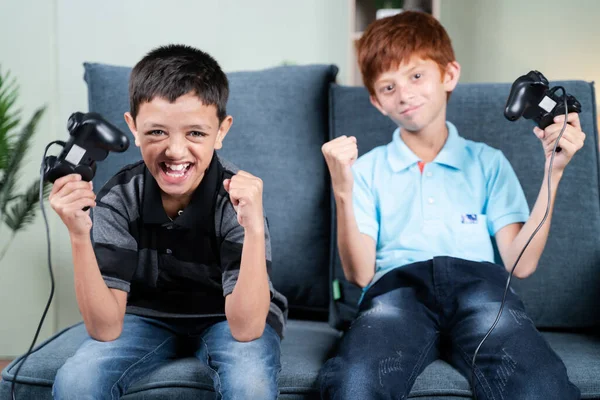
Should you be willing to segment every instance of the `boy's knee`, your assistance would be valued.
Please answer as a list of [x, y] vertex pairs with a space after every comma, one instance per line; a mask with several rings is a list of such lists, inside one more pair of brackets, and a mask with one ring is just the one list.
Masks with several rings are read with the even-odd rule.
[[268, 351], [260, 350], [256, 347], [262, 347], [257, 343], [249, 342], [245, 352], [241, 352], [245, 356], [231, 361], [226, 365], [222, 365], [219, 369], [219, 376], [221, 384], [221, 390], [224, 399], [276, 399], [278, 394], [278, 377], [280, 369], [280, 365], [278, 353], [274, 354]]
[[109, 387], [105, 387], [104, 383], [101, 378], [99, 369], [93, 368], [91, 364], [68, 361], [57, 372], [52, 390], [53, 398], [61, 400], [64, 399], [93, 399], [110, 398]]
[[526, 357], [536, 360], [535, 364], [529, 363], [522, 358], [512, 359], [508, 362], [503, 362], [495, 366], [494, 378], [489, 381], [490, 389], [503, 398], [520, 398], [534, 400], [571, 400], [580, 399], [580, 390], [570, 382], [564, 365], [556, 356], [549, 354], [547, 359], [542, 351], [536, 354], [527, 354]]
[[277, 384], [278, 371], [273, 367], [269, 367], [257, 365], [251, 365], [241, 366], [229, 370], [227, 374], [220, 376], [223, 399], [276, 399], [279, 391]]
[[579, 389], [569, 381], [566, 370], [561, 363], [557, 362], [544, 368], [539, 368], [536, 372], [532, 371], [532, 375], [527, 380], [524, 384], [525, 388], [520, 389], [527, 399], [552, 400], [579, 400], [581, 395]]
[[224, 399], [277, 399], [278, 393], [277, 376], [268, 371], [256, 369], [254, 370], [239, 371], [240, 373], [228, 377], [227, 381], [221, 381], [221, 390]]
[[377, 378], [373, 375], [373, 370], [366, 362], [359, 360], [350, 360], [342, 361], [339, 357], [335, 357], [327, 361], [322, 370], [319, 379], [323, 397], [328, 398], [340, 399], [351, 398], [360, 398], [358, 397], [352, 397], [363, 393], [367, 394], [371, 392]]
[[227, 355], [221, 361], [225, 363], [224, 368], [232, 373], [241, 372], [245, 374], [259, 373], [259, 371], [267, 371], [266, 374], [277, 372], [280, 368], [280, 339], [272, 328], [267, 328], [261, 337], [255, 340], [247, 342], [230, 341], [221, 345]]

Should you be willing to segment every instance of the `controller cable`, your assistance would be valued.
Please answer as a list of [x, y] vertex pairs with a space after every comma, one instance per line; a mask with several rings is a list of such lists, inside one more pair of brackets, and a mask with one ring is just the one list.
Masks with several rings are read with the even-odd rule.
[[40, 170], [39, 202], [45, 225], [47, 244], [47, 258], [51, 284], [50, 294], [41, 318], [37, 328], [32, 342], [27, 352], [17, 367], [11, 385], [11, 394], [12, 400], [16, 400], [15, 389], [17, 377], [23, 365], [32, 352], [42, 327], [44, 321], [52, 301], [55, 289], [55, 283], [51, 259], [51, 251], [50, 234], [48, 221], [44, 206], [44, 176], [46, 155], [50, 147], [55, 144], [59, 144], [65, 147], [65, 142], [58, 140], [50, 143], [46, 146], [42, 160]]
[[551, 173], [552, 171], [554, 158], [557, 151], [558, 144], [563, 135], [567, 125], [568, 108], [567, 107], [567, 98], [565, 89], [561, 86], [558, 86], [553, 89], [561, 89], [563, 93], [565, 114], [562, 128], [555, 142], [550, 161], [548, 171], [547, 183], [548, 189], [548, 200], [545, 213], [542, 220], [530, 237], [519, 254], [508, 276], [501, 304], [498, 314], [494, 322], [476, 349], [471, 364], [471, 387], [473, 394], [473, 398], [477, 400], [477, 397], [475, 387], [475, 363], [478, 352], [485, 341], [487, 339], [498, 323], [504, 307], [507, 294], [514, 271], [525, 250], [528, 246], [534, 237], [544, 224], [549, 214], [551, 198]]

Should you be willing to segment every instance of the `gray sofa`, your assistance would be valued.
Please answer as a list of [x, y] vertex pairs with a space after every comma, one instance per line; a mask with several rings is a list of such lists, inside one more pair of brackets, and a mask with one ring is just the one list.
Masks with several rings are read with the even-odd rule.
[[[316, 378], [319, 368], [335, 349], [343, 323], [352, 317], [357, 291], [343, 280], [335, 249], [334, 215], [327, 170], [319, 147], [330, 138], [344, 134], [358, 136], [360, 154], [391, 140], [392, 123], [370, 106], [366, 89], [335, 85], [336, 66], [315, 65], [275, 68], [261, 71], [229, 73], [231, 96], [228, 110], [235, 118], [221, 154], [246, 170], [263, 178], [265, 185], [264, 201], [272, 236], [274, 285], [287, 296], [290, 304], [290, 320], [282, 346], [281, 399], [319, 399]], [[537, 273], [527, 280], [513, 283], [526, 304], [529, 314], [564, 361], [573, 382], [579, 386], [585, 399], [600, 399], [600, 312], [596, 306], [600, 300], [600, 208], [598, 144], [593, 85], [582, 81], [560, 82], [584, 105], [581, 120], [584, 131], [588, 134], [586, 144], [567, 169], [557, 199], [550, 239]], [[507, 122], [502, 114], [510, 84], [460, 84], [450, 100], [448, 117], [465, 137], [487, 143], [503, 151], [515, 168], [531, 207], [537, 195], [543, 174], [543, 155], [538, 141], [532, 133], [530, 121]], [[190, 358], [171, 361], [130, 388], [123, 399], [215, 399], [207, 368]], [[55, 372], [74, 352], [85, 336], [84, 325], [78, 324], [64, 330], [38, 346], [24, 365], [18, 377], [17, 399], [49, 399]], [[129, 68], [86, 63], [85, 76], [89, 93], [89, 109], [100, 113], [128, 133], [122, 115], [128, 108], [127, 83]], [[441, 359], [430, 365], [416, 381], [410, 398], [435, 399], [468, 399], [470, 395], [467, 380]], [[139, 151], [133, 145], [125, 154], [111, 154], [99, 167], [94, 183], [97, 188], [122, 166], [140, 158]], [[1, 373], [0, 400], [8, 400], [18, 358]], [[339, 279], [340, 289], [333, 300], [331, 279]]]

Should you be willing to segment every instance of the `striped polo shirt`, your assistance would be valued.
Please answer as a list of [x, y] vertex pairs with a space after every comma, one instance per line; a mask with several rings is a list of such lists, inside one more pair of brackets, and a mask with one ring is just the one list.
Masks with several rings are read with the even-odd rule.
[[[233, 291], [239, 275], [245, 229], [237, 222], [237, 215], [222, 184], [223, 180], [232, 177], [239, 169], [214, 154], [208, 169], [186, 208], [173, 221], [168, 217], [162, 205], [160, 188], [143, 161], [124, 167], [98, 193], [93, 214], [92, 237], [96, 256], [101, 273], [108, 287], [128, 292], [127, 313], [156, 318], [204, 318], [225, 316], [225, 297]], [[270, 279], [271, 302], [267, 322], [283, 337], [287, 313], [287, 299], [274, 289]], [[271, 276], [271, 249], [268, 225], [265, 218], [266, 265]]]

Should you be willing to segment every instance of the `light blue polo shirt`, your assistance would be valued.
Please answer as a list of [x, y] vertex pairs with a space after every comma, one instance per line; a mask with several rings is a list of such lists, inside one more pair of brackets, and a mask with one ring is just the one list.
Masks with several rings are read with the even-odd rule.
[[513, 223], [526, 222], [529, 216], [529, 208], [517, 177], [509, 162], [501, 151], [482, 143], [471, 141], [460, 137], [455, 126], [447, 121], [448, 137], [442, 149], [433, 162], [426, 163], [421, 174], [418, 164], [420, 160], [402, 140], [399, 128], [394, 131], [392, 143], [378, 147], [358, 159], [353, 166], [354, 182], [353, 201], [356, 220], [360, 231], [376, 240], [376, 274], [369, 286], [390, 270], [414, 262], [429, 260], [436, 256], [450, 256], [469, 260], [495, 262], [491, 239], [502, 227]]

